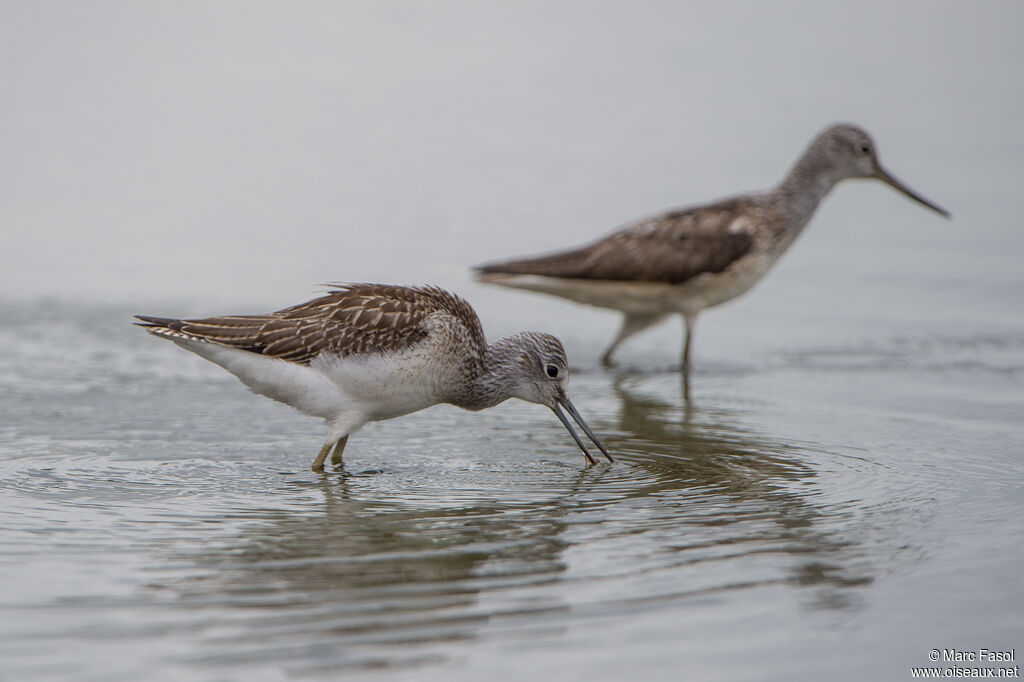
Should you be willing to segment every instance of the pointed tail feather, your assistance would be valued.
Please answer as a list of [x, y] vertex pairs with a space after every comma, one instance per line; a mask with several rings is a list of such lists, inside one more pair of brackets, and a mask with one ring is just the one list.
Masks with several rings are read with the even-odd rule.
[[140, 321], [133, 324], [147, 328], [161, 327], [173, 330], [180, 330], [182, 324], [182, 320], [172, 318], [168, 318], [140, 315], [133, 316]]
[[183, 328], [187, 323], [187, 321], [178, 319], [139, 315], [134, 315], [141, 322], [136, 322], [135, 324], [142, 327], [155, 336], [174, 339], [185, 339], [195, 341], [208, 341], [199, 336], [184, 331]]
[[588, 277], [588, 264], [587, 260], [588, 250], [584, 248], [568, 251], [564, 251], [531, 258], [488, 263], [473, 267], [478, 276], [505, 274], [522, 274], [558, 277]]

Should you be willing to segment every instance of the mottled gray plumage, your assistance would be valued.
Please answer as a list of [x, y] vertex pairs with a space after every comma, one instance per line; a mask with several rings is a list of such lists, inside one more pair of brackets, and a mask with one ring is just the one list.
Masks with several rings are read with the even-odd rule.
[[423, 323], [429, 315], [440, 313], [450, 315], [462, 328], [474, 347], [485, 346], [485, 337], [477, 315], [465, 300], [437, 287], [409, 287], [373, 284], [343, 284], [321, 297], [265, 315], [236, 315], [184, 320], [136, 316], [150, 326], [166, 329], [186, 337], [221, 344], [304, 365], [322, 353], [328, 352], [340, 357], [369, 353], [383, 353], [401, 351], [424, 339], [428, 333]]
[[683, 356], [684, 377], [688, 374], [692, 329], [699, 311], [739, 296], [755, 284], [798, 236], [810, 220], [819, 203], [838, 182], [850, 178], [874, 178], [882, 181], [948, 218], [948, 213], [907, 188], [880, 165], [871, 136], [858, 127], [839, 123], [825, 129], [814, 138], [782, 182], [771, 191], [738, 196], [703, 205], [676, 210], [629, 224], [604, 238], [581, 248], [542, 256], [486, 264], [477, 268], [480, 281], [560, 296], [578, 302], [623, 311], [624, 317], [620, 331], [602, 358], [609, 365], [613, 352], [625, 339], [675, 312], [682, 315], [687, 325]]
[[311, 301], [264, 315], [235, 315], [185, 320], [137, 315], [149, 333], [169, 339], [230, 371], [252, 390], [328, 421], [328, 437], [313, 465], [319, 471], [332, 447], [336, 464], [349, 435], [368, 421], [388, 419], [443, 402], [471, 410], [488, 408], [514, 397], [545, 405], [557, 415], [592, 464], [593, 459], [561, 411], [566, 410], [611, 462], [610, 456], [568, 399], [568, 362], [560, 340], [548, 334], [523, 332], [488, 345], [477, 314], [465, 300], [436, 287], [408, 287], [374, 284], [347, 284]]
[[529, 259], [503, 262], [480, 266], [480, 273], [510, 273], [597, 280], [660, 282], [680, 284], [704, 272], [721, 273], [738, 259], [749, 253], [754, 244], [753, 236], [747, 231], [728, 232], [728, 227], [739, 211], [755, 211], [757, 206], [742, 199], [732, 199], [698, 210], [691, 209], [676, 211], [628, 226], [599, 241], [578, 249]]

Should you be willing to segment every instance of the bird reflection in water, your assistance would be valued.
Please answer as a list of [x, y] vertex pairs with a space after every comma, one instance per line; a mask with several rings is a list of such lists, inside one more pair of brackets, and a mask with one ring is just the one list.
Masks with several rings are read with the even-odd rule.
[[[646, 379], [632, 375], [615, 382], [619, 422], [601, 424], [609, 445], [620, 457], [616, 465], [581, 469], [553, 465], [531, 478], [499, 469], [457, 479], [436, 470], [338, 471], [315, 480], [298, 478], [282, 483], [280, 494], [290, 507], [276, 511], [251, 511], [237, 529], [237, 539], [186, 558], [195, 568], [191, 577], [171, 585], [185, 605], [220, 608], [220, 623], [203, 634], [207, 661], [234, 663], [282, 662], [308, 672], [419, 665], [448, 659], [481, 638], [551, 639], [598, 619], [642, 609], [684, 609], [696, 598], [746, 599], [759, 588], [791, 587], [803, 607], [841, 611], [858, 606], [856, 587], [870, 583], [876, 570], [843, 532], [842, 511], [820, 500], [814, 447], [772, 440], [744, 425], [743, 413], [668, 402], [629, 387]], [[238, 618], [224, 618], [223, 611], [238, 611]]]
[[800, 594], [811, 608], [843, 609], [857, 606], [857, 594], [846, 589], [871, 584], [876, 569], [864, 560], [855, 539], [834, 529], [848, 512], [845, 506], [824, 503], [815, 482], [817, 475], [816, 461], [823, 456], [834, 456], [809, 443], [788, 442], [765, 437], [742, 423], [744, 412], [733, 409], [697, 406], [685, 393], [680, 404], [668, 403], [655, 394], [631, 390], [629, 385], [643, 381], [643, 375], [619, 373], [613, 385], [620, 407], [617, 434], [613, 426], [605, 425], [607, 444], [623, 461], [644, 471], [651, 479], [643, 494], [672, 498], [671, 490], [686, 494], [672, 501], [672, 517], [684, 527], [680, 536], [693, 538], [695, 527], [715, 528], [710, 536], [674, 545], [672, 549], [686, 555], [693, 548], [708, 556], [688, 559], [719, 561], [719, 552], [707, 552], [707, 541], [720, 548], [731, 546], [730, 558], [776, 552], [788, 558], [786, 573], [776, 581], [810, 590]]

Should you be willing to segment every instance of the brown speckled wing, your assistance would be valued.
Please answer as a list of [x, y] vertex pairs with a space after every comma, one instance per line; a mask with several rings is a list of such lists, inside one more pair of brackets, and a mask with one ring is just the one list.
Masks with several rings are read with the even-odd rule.
[[400, 351], [421, 341], [430, 333], [423, 322], [433, 313], [444, 312], [455, 317], [478, 342], [483, 343], [484, 335], [477, 316], [467, 302], [436, 287], [408, 287], [372, 284], [339, 285], [323, 297], [265, 315], [225, 316], [188, 320], [138, 316], [152, 332], [159, 335], [212, 342], [305, 365], [322, 353], [327, 352], [341, 356]]
[[764, 209], [741, 199], [723, 201], [716, 204], [672, 212], [630, 225], [593, 244], [579, 249], [533, 258], [495, 263], [479, 267], [481, 273], [527, 274], [567, 278], [682, 283], [700, 274], [721, 272], [752, 249], [755, 235], [744, 225], [757, 223], [757, 218], [745, 222], [742, 217]]

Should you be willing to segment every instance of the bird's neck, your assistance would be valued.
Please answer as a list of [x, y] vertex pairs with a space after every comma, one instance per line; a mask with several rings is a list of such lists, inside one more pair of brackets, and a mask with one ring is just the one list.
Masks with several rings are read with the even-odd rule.
[[823, 140], [816, 140], [800, 157], [783, 180], [774, 191], [781, 210], [787, 218], [785, 222], [787, 230], [793, 232], [794, 237], [806, 226], [820, 203], [836, 184], [844, 179], [828, 161], [824, 149], [820, 148]]
[[518, 361], [521, 351], [517, 351], [513, 336], [488, 345], [483, 356], [474, 368], [472, 380], [468, 383], [465, 391], [452, 403], [467, 410], [480, 410], [492, 407], [515, 396], [515, 390]]

